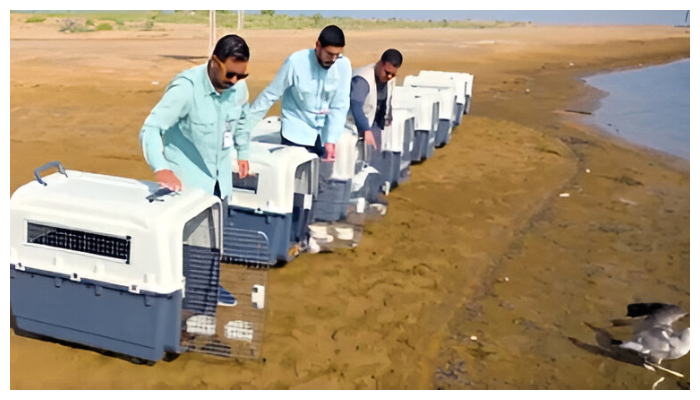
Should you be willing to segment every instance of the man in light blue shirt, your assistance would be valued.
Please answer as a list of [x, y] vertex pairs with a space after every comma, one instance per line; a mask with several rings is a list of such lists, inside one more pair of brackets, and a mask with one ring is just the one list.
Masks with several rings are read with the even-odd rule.
[[174, 191], [180, 191], [183, 187], [199, 188], [223, 198], [232, 193], [231, 147], [235, 147], [238, 157], [239, 177], [244, 178], [248, 173], [249, 130], [245, 130], [248, 111], [248, 90], [244, 81], [249, 57], [249, 50], [245, 41], [237, 35], [227, 35], [218, 41], [211, 57], [207, 63], [182, 72], [170, 82], [163, 97], [146, 119], [140, 133], [140, 139], [146, 160], [162, 186]]
[[[164, 95], [146, 119], [140, 133], [140, 139], [146, 160], [161, 186], [176, 191], [186, 188], [199, 188], [222, 198], [229, 196], [232, 191], [231, 147], [237, 151], [239, 177], [243, 178], [248, 175], [249, 130], [246, 130], [246, 120], [249, 106], [247, 86], [243, 80], [248, 76], [246, 72], [249, 58], [249, 49], [244, 39], [236, 35], [226, 35], [218, 41], [208, 62], [180, 73], [169, 84]], [[234, 307], [237, 303], [235, 296], [219, 285], [218, 305]]]
[[287, 58], [271, 83], [262, 91], [251, 105], [249, 116], [249, 130], [263, 118], [271, 106], [281, 97], [281, 132], [283, 144], [301, 146], [329, 161], [335, 160], [335, 145], [344, 129], [349, 106], [350, 83], [352, 71], [350, 61], [341, 55], [345, 44], [344, 32], [334, 24], [324, 28], [320, 34], [314, 49], [306, 49], [295, 52]]

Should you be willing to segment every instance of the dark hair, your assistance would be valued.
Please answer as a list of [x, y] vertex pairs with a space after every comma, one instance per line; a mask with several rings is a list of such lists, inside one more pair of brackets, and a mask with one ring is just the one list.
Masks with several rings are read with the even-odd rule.
[[388, 49], [383, 53], [381, 57], [381, 61], [388, 62], [395, 67], [398, 68], [402, 65], [403, 58], [401, 53], [395, 49]]
[[224, 63], [229, 57], [233, 57], [238, 60], [244, 61], [248, 61], [250, 56], [248, 45], [242, 37], [234, 34], [230, 34], [219, 39], [212, 53]]
[[343, 31], [338, 26], [334, 25], [329, 25], [324, 28], [321, 32], [318, 39], [322, 47], [330, 46], [341, 47], [345, 47], [345, 39]]

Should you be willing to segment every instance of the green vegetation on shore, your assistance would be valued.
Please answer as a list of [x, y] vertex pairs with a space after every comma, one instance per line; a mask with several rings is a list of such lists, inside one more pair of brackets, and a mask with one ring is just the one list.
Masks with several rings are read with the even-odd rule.
[[[336, 24], [348, 30], [357, 30], [399, 28], [447, 28], [470, 29], [500, 28], [524, 25], [526, 24], [519, 22], [456, 20], [452, 21], [444, 20], [435, 21], [431, 20], [375, 19], [364, 19], [345, 17], [323, 17], [319, 14], [294, 16], [282, 14], [269, 10], [265, 10], [258, 14], [246, 13], [243, 28], [248, 29], [293, 29], [316, 28], [332, 24]], [[139, 10], [140, 11], [68, 11], [34, 12], [24, 22], [43, 22], [42, 18], [59, 18], [64, 20], [64, 26], [72, 26], [81, 27], [80, 31], [88, 31], [95, 30], [93, 26], [88, 25], [83, 21], [101, 21], [102, 30], [106, 29], [104, 24], [115, 25], [118, 29], [147, 30], [157, 29], [157, 23], [209, 24], [209, 10], [167, 12]], [[216, 11], [216, 23], [218, 27], [225, 27], [236, 28], [238, 24], [238, 16], [236, 11]]]

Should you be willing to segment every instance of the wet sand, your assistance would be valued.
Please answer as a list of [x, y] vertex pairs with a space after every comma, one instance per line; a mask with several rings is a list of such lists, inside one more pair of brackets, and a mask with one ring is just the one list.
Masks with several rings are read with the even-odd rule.
[[[268, 274], [266, 329], [260, 361], [231, 360], [190, 353], [149, 367], [74, 346], [19, 336], [10, 328], [11, 389], [512, 389], [649, 389], [659, 376], [640, 367], [590, 352], [583, 343], [595, 344], [594, 334], [582, 321], [601, 326], [624, 314], [627, 302], [662, 301], [690, 308], [690, 163], [625, 143], [577, 123], [577, 115], [563, 110], [594, 111], [600, 95], [575, 79], [593, 73], [663, 63], [690, 56], [690, 33], [682, 27], [566, 27], [532, 26], [504, 29], [462, 30], [436, 29], [347, 32], [346, 54], [356, 66], [372, 62], [389, 46], [403, 51], [405, 61], [398, 78], [425, 69], [471, 72], [476, 76], [471, 112], [453, 134], [451, 142], [423, 164], [412, 167], [410, 181], [390, 194], [387, 217], [367, 226], [359, 247], [330, 254], [307, 254]], [[170, 79], [180, 71], [207, 60], [207, 26], [164, 25], [151, 32], [60, 33], [58, 20], [28, 25], [12, 16], [10, 50], [10, 193], [32, 179], [33, 168], [57, 159], [70, 169], [152, 180], [137, 139], [141, 125]], [[242, 32], [252, 50], [249, 84], [252, 98], [267, 84], [289, 52], [314, 45], [318, 30]], [[686, 375], [684, 380], [667, 376], [660, 389], [690, 387], [690, 355], [664, 364]], [[269, 114], [280, 113], [277, 104]]]

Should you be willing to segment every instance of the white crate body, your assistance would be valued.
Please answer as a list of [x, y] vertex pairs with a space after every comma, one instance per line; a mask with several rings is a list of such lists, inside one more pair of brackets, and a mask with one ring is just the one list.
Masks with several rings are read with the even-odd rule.
[[[249, 166], [251, 174], [258, 174], [258, 183], [257, 192], [240, 190], [235, 187], [229, 200], [229, 204], [256, 210], [260, 210], [277, 214], [287, 214], [292, 213], [294, 205], [295, 181], [295, 174], [299, 166], [303, 164], [318, 158], [315, 154], [310, 153], [302, 147], [251, 141], [250, 145]], [[237, 153], [232, 151], [232, 168], [234, 174], [238, 174]], [[317, 176], [308, 177], [312, 182], [312, 187], [317, 187]]]
[[[210, 207], [218, 205], [217, 221], [213, 221], [213, 229], [217, 230], [215, 248], [221, 249], [221, 235], [222, 213], [219, 199], [196, 188], [169, 194], [151, 202], [146, 198], [160, 188], [157, 183], [69, 170], [65, 174], [55, 173], [43, 178], [46, 187], [35, 180], [19, 188], [12, 196], [10, 202], [10, 263], [59, 274], [69, 275], [75, 281], [86, 279], [129, 287], [132, 292], [145, 291], [162, 294], [184, 289], [183, 278], [183, 231], [186, 223]], [[129, 238], [130, 246], [128, 262], [110, 257], [34, 243], [27, 241], [29, 224], [119, 238]]]
[[265, 118], [260, 122], [251, 130], [250, 137], [251, 141], [277, 144], [281, 144], [281, 119], [278, 115]]
[[401, 109], [410, 110], [414, 113], [415, 119], [415, 130], [433, 131], [437, 131], [437, 123], [438, 117], [433, 118], [434, 104], [440, 102], [440, 98], [438, 92], [429, 90], [427, 91], [410, 87], [401, 87], [395, 87], [392, 99], [392, 109], [395, 110]]
[[419, 77], [424, 77], [430, 79], [442, 79], [454, 82], [457, 93], [463, 97], [460, 103], [465, 104], [468, 97], [470, 97], [472, 93], [472, 88], [474, 76], [468, 73], [450, 72], [439, 71], [421, 70], [419, 73]]
[[440, 119], [452, 120], [454, 113], [454, 109], [458, 95], [453, 82], [442, 79], [430, 79], [417, 76], [405, 76], [403, 84], [404, 87], [414, 87], [418, 89], [431, 90], [436, 90], [439, 92], [440, 100]]
[[405, 138], [404, 131], [406, 123], [406, 120], [414, 118], [414, 112], [404, 109], [396, 109], [392, 111], [392, 124], [383, 130], [382, 151], [397, 152], [404, 152], [404, 144]]

